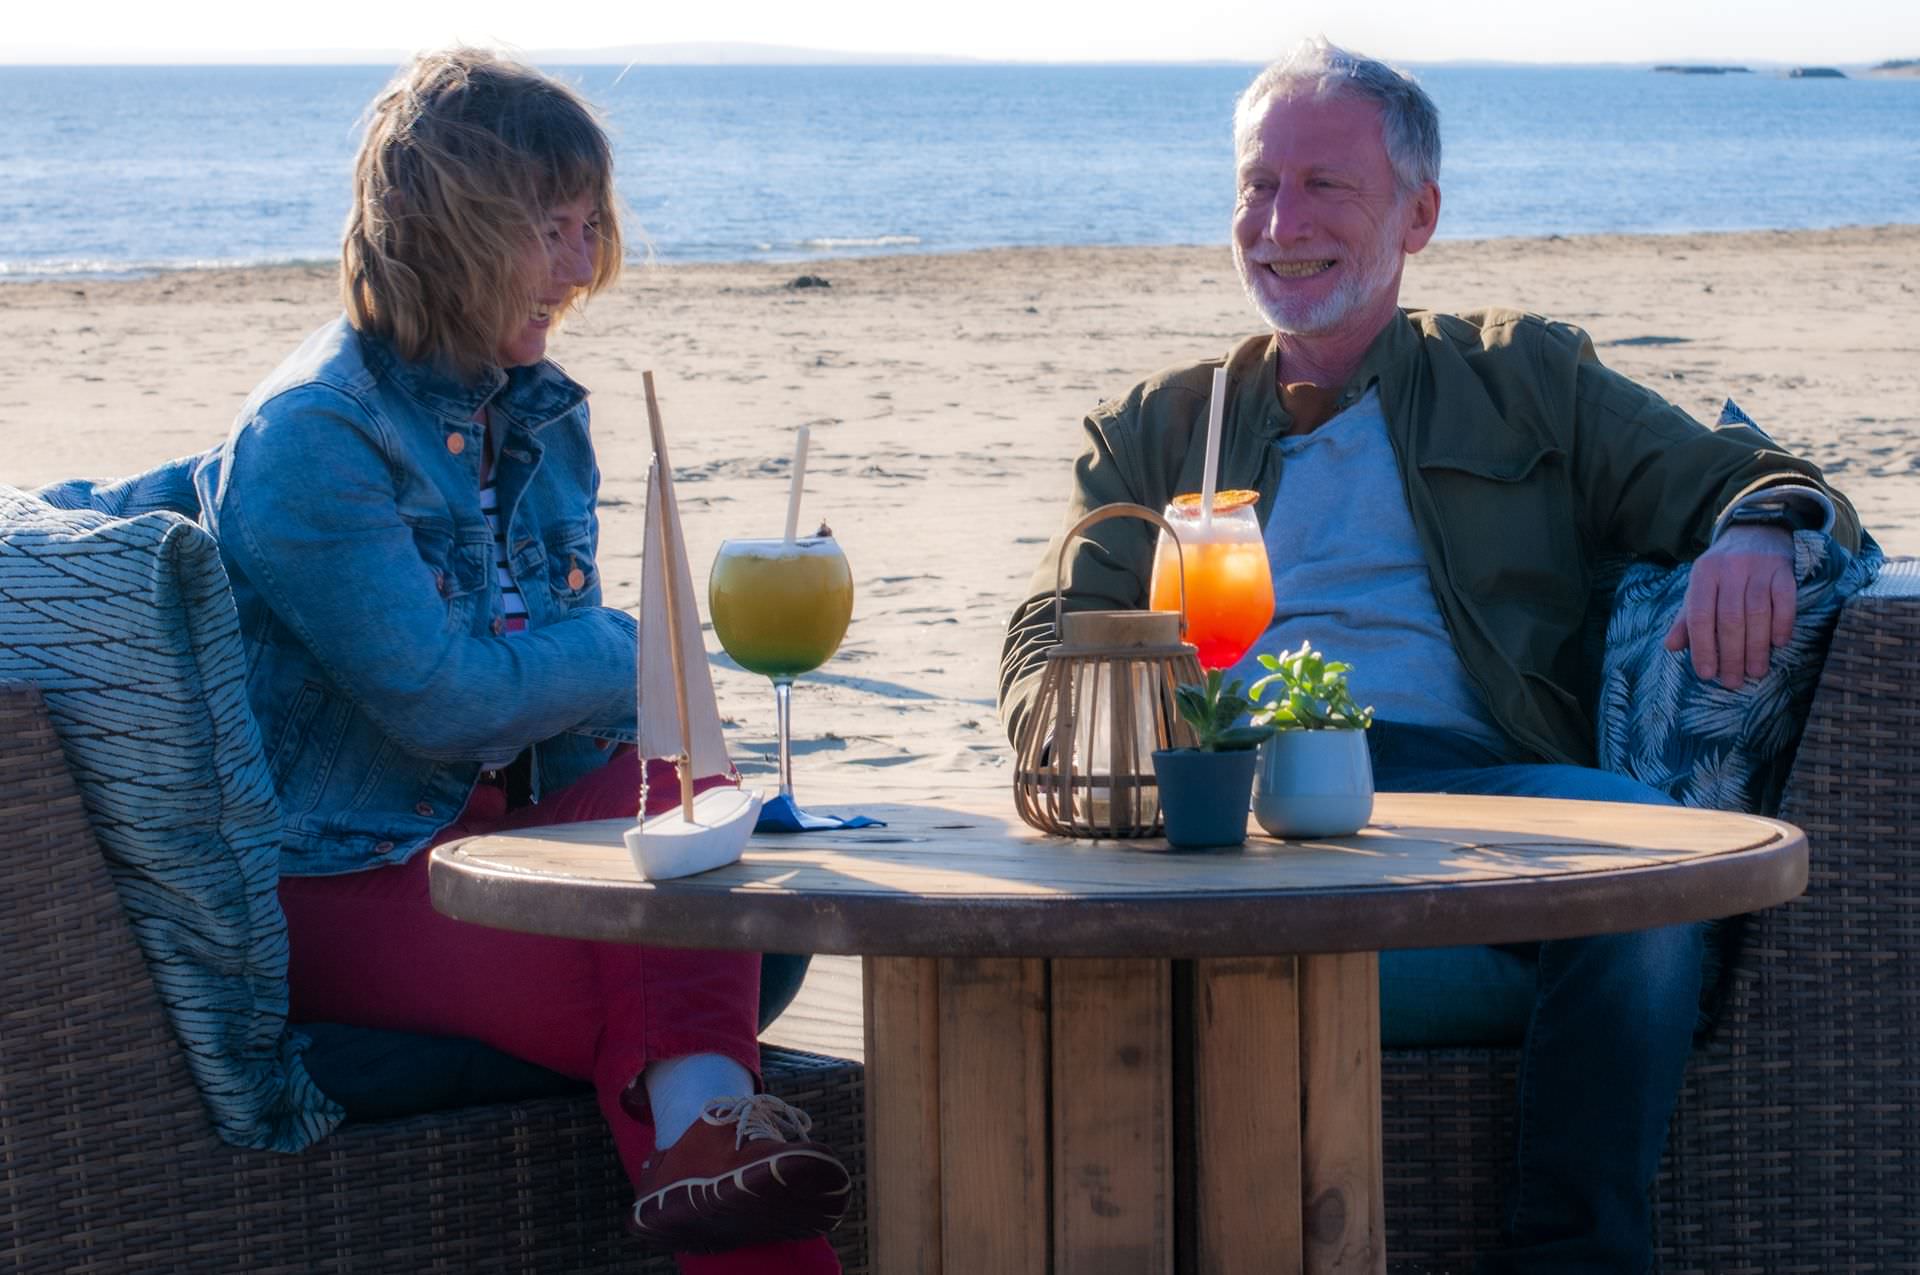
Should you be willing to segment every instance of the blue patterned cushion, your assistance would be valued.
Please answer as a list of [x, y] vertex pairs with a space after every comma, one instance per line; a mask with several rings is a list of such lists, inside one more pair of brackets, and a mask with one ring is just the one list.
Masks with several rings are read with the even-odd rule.
[[1885, 558], [1869, 536], [1855, 555], [1821, 533], [1801, 531], [1794, 536], [1797, 609], [1791, 641], [1773, 652], [1767, 676], [1733, 691], [1695, 676], [1689, 653], [1665, 650], [1664, 636], [1680, 612], [1690, 574], [1690, 563], [1671, 568], [1645, 562], [1629, 567], [1615, 595], [1598, 697], [1598, 751], [1601, 768], [1631, 775], [1690, 806], [1771, 814], [1777, 809], [1835, 624], [1844, 601], [1871, 582]]
[[286, 928], [277, 897], [279, 814], [245, 693], [243, 650], [224, 568], [212, 539], [193, 522], [164, 511], [119, 518], [98, 509], [66, 510], [0, 485], [0, 677], [40, 687], [136, 936], [218, 1133], [236, 1146], [296, 1151], [333, 1129], [343, 1114], [310, 1080], [286, 1024]]

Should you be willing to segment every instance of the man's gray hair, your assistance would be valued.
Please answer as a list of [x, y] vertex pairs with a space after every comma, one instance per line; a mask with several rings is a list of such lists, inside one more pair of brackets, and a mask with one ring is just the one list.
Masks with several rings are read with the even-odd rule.
[[1303, 41], [1260, 73], [1237, 100], [1233, 117], [1236, 151], [1255, 125], [1258, 108], [1269, 96], [1301, 93], [1322, 97], [1344, 92], [1374, 102], [1381, 111], [1383, 140], [1399, 186], [1409, 193], [1438, 180], [1441, 156], [1438, 108], [1411, 75], [1385, 63], [1335, 46], [1320, 37]]

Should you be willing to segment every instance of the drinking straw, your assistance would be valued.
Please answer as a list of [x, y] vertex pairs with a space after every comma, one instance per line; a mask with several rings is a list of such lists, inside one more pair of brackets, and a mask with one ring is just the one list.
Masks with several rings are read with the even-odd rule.
[[1227, 371], [1222, 367], [1214, 370], [1212, 379], [1203, 476], [1201, 537], [1206, 537], [1210, 532], [1217, 481], [1217, 472]]
[[809, 440], [809, 426], [804, 424], [798, 428], [792, 465], [789, 499], [786, 517], [784, 542], [788, 546], [793, 545], [796, 539], [799, 512]]

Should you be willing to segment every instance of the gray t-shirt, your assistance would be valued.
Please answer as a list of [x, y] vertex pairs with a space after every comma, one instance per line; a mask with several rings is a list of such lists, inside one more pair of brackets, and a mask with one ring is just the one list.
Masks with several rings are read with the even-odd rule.
[[1456, 654], [1432, 592], [1428, 569], [1411, 520], [1403, 482], [1375, 389], [1308, 434], [1277, 439], [1284, 461], [1279, 489], [1263, 535], [1275, 586], [1275, 618], [1264, 635], [1228, 675], [1251, 682], [1266, 673], [1254, 656], [1297, 649], [1304, 640], [1330, 657], [1353, 665], [1348, 681], [1358, 704], [1373, 706], [1380, 720], [1454, 730], [1505, 752], [1505, 741]]

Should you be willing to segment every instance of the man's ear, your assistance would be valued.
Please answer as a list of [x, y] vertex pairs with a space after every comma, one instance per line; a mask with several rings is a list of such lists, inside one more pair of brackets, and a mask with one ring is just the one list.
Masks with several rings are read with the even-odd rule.
[[1441, 204], [1441, 193], [1436, 183], [1426, 182], [1412, 198], [1413, 215], [1402, 243], [1402, 251], [1409, 255], [1417, 253], [1425, 247], [1435, 233]]

